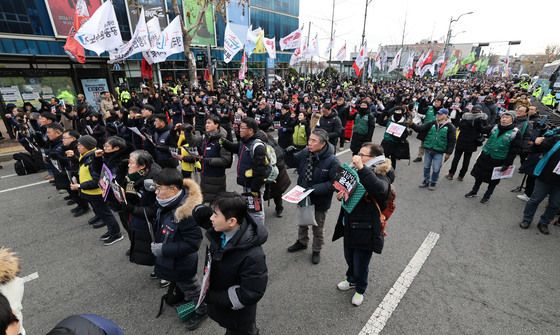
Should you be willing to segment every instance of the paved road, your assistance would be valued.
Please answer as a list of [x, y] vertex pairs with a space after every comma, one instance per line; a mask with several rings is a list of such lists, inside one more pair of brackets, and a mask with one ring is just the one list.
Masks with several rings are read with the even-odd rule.
[[[417, 163], [400, 162], [397, 171], [398, 208], [391, 221], [383, 255], [374, 255], [371, 263], [369, 286], [364, 304], [357, 309], [350, 304], [352, 292], [338, 293], [334, 285], [344, 277], [345, 267], [341, 241], [329, 242], [340, 206], [335, 204], [327, 217], [326, 232], [327, 240], [320, 265], [310, 265], [310, 250], [290, 255], [285, 250], [296, 238], [293, 207], [288, 206], [283, 219], [272, 218], [273, 207], [268, 208], [269, 239], [265, 246], [270, 276], [268, 289], [258, 308], [258, 322], [262, 334], [358, 334], [430, 232], [439, 234], [440, 238], [419, 273], [387, 322], [381, 334], [560, 334], [560, 295], [558, 290], [560, 274], [560, 228], [551, 226], [551, 236], [542, 236], [533, 225], [527, 232], [517, 227], [524, 204], [509, 191], [520, 183], [521, 175], [500, 184], [490, 202], [484, 206], [475, 199], [463, 198], [474, 181], [470, 176], [463, 182], [441, 180], [435, 192], [417, 188], [421, 180], [422, 166]], [[97, 313], [115, 320], [129, 334], [185, 334], [185, 329], [169, 307], [159, 319], [155, 319], [162, 291], [149, 277], [150, 269], [129, 263], [124, 255], [128, 243], [122, 242], [105, 248], [97, 238], [104, 232], [91, 229], [86, 222], [87, 216], [76, 219], [68, 215], [70, 209], [49, 183], [3, 192], [8, 189], [42, 181], [40, 174], [21, 177], [14, 176], [10, 164], [5, 164], [0, 173], [0, 245], [7, 245], [17, 250], [22, 260], [23, 276], [38, 271], [39, 278], [27, 284], [24, 302], [25, 324], [29, 334], [43, 334], [59, 320], [72, 313]], [[210, 319], [195, 334], [220, 334], [224, 332]], [[383, 129], [378, 127], [373, 140], [380, 142]], [[236, 189], [232, 171], [227, 176], [232, 189]], [[339, 156], [342, 161], [350, 161], [350, 153]], [[418, 144], [415, 139], [410, 143], [414, 154]]]

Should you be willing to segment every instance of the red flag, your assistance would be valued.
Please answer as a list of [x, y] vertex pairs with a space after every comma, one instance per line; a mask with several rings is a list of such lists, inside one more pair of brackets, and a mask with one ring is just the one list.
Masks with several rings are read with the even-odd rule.
[[445, 70], [447, 64], [447, 60], [445, 60], [441, 66], [438, 72], [440, 78], [442, 77]]
[[424, 67], [424, 66], [432, 63], [433, 56], [433, 52], [431, 49], [428, 54], [424, 59], [420, 66], [420, 68]]
[[366, 43], [365, 41], [363, 45], [362, 45], [358, 55], [357, 56], [352, 66], [355, 71], [357, 77], [359, 77], [362, 69], [364, 67], [366, 58], [367, 48]]
[[141, 66], [141, 75], [143, 79], [152, 80], [153, 80], [153, 72], [152, 65], [151, 65], [143, 58], [142, 57]]
[[74, 36], [81, 26], [83, 24], [89, 19], [89, 13], [86, 4], [84, 0], [78, 0], [76, 4], [74, 16], [73, 20], [73, 24], [68, 34], [67, 40], [64, 46], [65, 51], [71, 59], [72, 61], [80, 63], [85, 63], [85, 51], [83, 46], [79, 44], [77, 40], [74, 39]]

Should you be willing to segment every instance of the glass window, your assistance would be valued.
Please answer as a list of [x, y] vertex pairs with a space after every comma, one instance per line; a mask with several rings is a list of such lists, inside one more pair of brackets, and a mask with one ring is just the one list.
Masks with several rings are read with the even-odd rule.
[[128, 18], [128, 14], [126, 9], [125, 0], [113, 0], [113, 3], [122, 38], [125, 42], [131, 39], [131, 33]]
[[250, 5], [274, 11], [284, 13], [295, 16], [299, 16], [299, 0], [252, 0]]
[[54, 34], [45, 4], [44, 0], [2, 0], [0, 3], [0, 32], [9, 33], [25, 34], [44, 35], [54, 35]]

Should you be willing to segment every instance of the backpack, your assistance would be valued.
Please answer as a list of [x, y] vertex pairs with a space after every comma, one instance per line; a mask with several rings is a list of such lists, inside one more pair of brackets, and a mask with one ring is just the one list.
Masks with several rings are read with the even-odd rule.
[[41, 169], [41, 165], [36, 162], [36, 158], [32, 157], [29, 153], [17, 153], [13, 155], [13, 159], [17, 161], [14, 164], [14, 169], [17, 175], [26, 175], [39, 172]]
[[250, 155], [252, 159], [253, 157], [255, 148], [259, 145], [264, 145], [266, 152], [266, 160], [265, 164], [271, 168], [268, 174], [265, 179], [265, 183], [274, 183], [279, 175], [279, 170], [277, 166], [277, 158], [275, 150], [273, 146], [258, 139], [256, 139], [253, 143], [250, 150]]
[[388, 194], [385, 207], [382, 211], [377, 201], [372, 197], [372, 199], [376, 205], [380, 213], [381, 229], [383, 236], [387, 236], [386, 229], [387, 224], [389, 219], [393, 214], [396, 209], [396, 189], [391, 183], [389, 186]]

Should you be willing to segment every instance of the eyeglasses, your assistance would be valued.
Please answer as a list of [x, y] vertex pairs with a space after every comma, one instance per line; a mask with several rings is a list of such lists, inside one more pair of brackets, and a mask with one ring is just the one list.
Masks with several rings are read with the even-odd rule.
[[373, 157], [371, 155], [360, 153], [358, 153], [358, 156], [363, 157]]
[[72, 137], [62, 137], [63, 140], [68, 140], [72, 139]]

